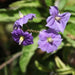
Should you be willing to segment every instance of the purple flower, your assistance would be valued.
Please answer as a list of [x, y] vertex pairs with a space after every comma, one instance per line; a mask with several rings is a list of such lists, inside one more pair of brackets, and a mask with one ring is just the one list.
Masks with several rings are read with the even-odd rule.
[[23, 17], [24, 22], [23, 20], [24, 24], [25, 24], [29, 21], [27, 20], [31, 20], [36, 17], [35, 14], [29, 14]]
[[61, 40], [61, 35], [56, 32], [56, 31], [52, 29], [47, 29], [49, 30], [44, 30], [40, 32], [39, 36], [39, 40], [38, 43], [39, 47], [37, 48], [39, 48], [43, 51], [46, 51], [47, 53], [52, 52], [58, 49], [58, 47], [61, 43], [62, 39]]
[[32, 34], [27, 32], [24, 32], [20, 29], [16, 29], [18, 30], [13, 30], [12, 35], [12, 37], [14, 40], [15, 41], [18, 43], [20, 44], [18, 45], [26, 45], [24, 46], [28, 45], [33, 44], [33, 38]]
[[25, 24], [29, 21], [27, 20], [32, 20], [35, 16], [36, 18], [35, 14], [29, 14], [24, 16], [21, 14], [23, 16], [20, 16], [21, 18], [15, 21], [17, 22], [14, 23], [14, 27], [13, 28], [15, 29], [20, 28], [24, 25], [22, 24]]
[[23, 18], [21, 18], [17, 20], [16, 21], [14, 24], [13, 28], [16, 29], [21, 28], [23, 25]]
[[50, 28], [54, 29], [59, 32], [64, 32], [64, 30], [69, 19], [71, 15], [69, 12], [63, 13], [64, 14], [59, 14], [58, 8], [55, 6], [51, 6], [49, 10], [49, 11], [51, 15], [51, 16], [48, 17], [46, 21], [47, 21], [47, 22], [46, 26]]

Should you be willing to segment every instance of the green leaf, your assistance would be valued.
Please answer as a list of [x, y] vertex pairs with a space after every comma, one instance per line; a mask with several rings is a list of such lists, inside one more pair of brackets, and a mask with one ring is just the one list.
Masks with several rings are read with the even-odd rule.
[[46, 72], [50, 72], [50, 69], [49, 69], [41, 64], [36, 60], [35, 62], [35, 66], [39, 69], [38, 70]]
[[[75, 24], [75, 17], [70, 17], [69, 22], [73, 23], [70, 25]], [[75, 16], [75, 13], [71, 13], [71, 14]]]
[[72, 74], [72, 73], [71, 69], [70, 71], [66, 71], [61, 73], [58, 73], [58, 75], [65, 75]]
[[71, 67], [67, 66], [62, 62], [60, 58], [56, 56], [55, 59], [56, 64], [59, 69], [55, 70], [57, 71], [58, 75], [62, 75], [71, 74], [73, 70]]
[[75, 69], [72, 73], [72, 75], [75, 75]]
[[37, 48], [37, 44], [38, 38], [37, 36], [35, 39], [34, 37], [34, 44], [28, 46], [24, 46], [22, 50], [23, 52], [23, 53], [20, 59], [20, 64], [19, 62], [20, 66], [22, 72], [26, 72], [26, 69], [29, 62], [34, 53]]
[[72, 71], [72, 68], [68, 67], [65, 68], [57, 69], [57, 72], [61, 72], [59, 73], [67, 71]]
[[[32, 21], [36, 22], [41, 22], [42, 19], [40, 13], [36, 8], [33, 8], [29, 7], [31, 8], [25, 7], [27, 8], [22, 8], [15, 10], [2, 9], [4, 10], [1, 9], [0, 12], [0, 19], [1, 17], [0, 22], [13, 22], [17, 20], [18, 18], [19, 20], [19, 13], [17, 12], [21, 11], [24, 15], [26, 15], [30, 13], [36, 14], [36, 21], [35, 20], [35, 19]], [[9, 14], [9, 12], [10, 12], [10, 13]], [[40, 19], [39, 20], [39, 18], [40, 18]]]
[[67, 30], [67, 33], [69, 33], [74, 36], [75, 36], [75, 24], [71, 24], [73, 23], [69, 24], [66, 26], [66, 30], [65, 32], [64, 31], [64, 35], [65, 33]]
[[53, 0], [45, 0], [45, 2], [47, 6], [51, 6], [53, 2], [51, 1]]
[[75, 12], [75, 5], [71, 6], [66, 6], [64, 9], [64, 10], [71, 11]]
[[66, 27], [65, 31], [64, 31], [63, 35], [66, 39], [68, 43], [70, 43], [72, 47], [75, 47], [75, 25], [74, 27], [75, 24], [71, 23], [69, 23]]
[[75, 5], [75, 1], [73, 0], [68, 0], [67, 5], [67, 6], [71, 6]]
[[68, 66], [66, 68], [58, 69], [57, 68], [57, 73], [60, 75], [62, 75], [73, 74], [75, 70], [72, 68]]
[[55, 61], [58, 68], [66, 68], [66, 66], [57, 55], [55, 58]]
[[[75, 1], [73, 0], [67, 0], [66, 6], [65, 4], [64, 10], [68, 11], [72, 12], [70, 11], [75, 12]], [[65, 1], [66, 1], [66, 0], [65, 0]]]
[[11, 7], [13, 9], [17, 9], [21, 7], [41, 7], [41, 5], [39, 1], [25, 2], [27, 1], [18, 1], [16, 2], [15, 2], [9, 5], [9, 7]]
[[67, 0], [60, 0], [58, 7], [60, 11], [61, 10], [62, 10], [66, 4], [67, 2]]
[[18, 1], [14, 2], [8, 6], [12, 9], [17, 9], [22, 6], [22, 3], [23, 5], [25, 1]]
[[50, 60], [51, 61], [47, 61], [49, 62], [48, 66], [51, 71], [54, 71], [56, 66], [54, 61]]
[[73, 69], [69, 67], [67, 68], [57, 69], [58, 74], [62, 75], [71, 74], [72, 74]]
[[[69, 37], [68, 36], [69, 33], [72, 37], [72, 35], [73, 33], [70, 34], [69, 32], [65, 30], [63, 35], [67, 41], [68, 42], [70, 43], [72, 47], [75, 47], [75, 41]], [[74, 36], [73, 35], [73, 37], [74, 37]]]

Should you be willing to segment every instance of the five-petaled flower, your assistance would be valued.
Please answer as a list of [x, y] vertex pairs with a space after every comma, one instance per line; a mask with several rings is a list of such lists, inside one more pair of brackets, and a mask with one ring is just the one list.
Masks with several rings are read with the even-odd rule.
[[13, 30], [12, 35], [12, 37], [14, 40], [15, 41], [18, 43], [20, 44], [18, 45], [24, 45], [24, 46], [28, 45], [33, 44], [33, 38], [32, 33], [24, 32], [23, 30], [19, 29], [15, 30]]
[[51, 15], [51, 16], [48, 17], [46, 21], [47, 21], [47, 22], [46, 26], [50, 28], [54, 29], [58, 32], [62, 32], [63, 33], [67, 23], [71, 15], [69, 12], [68, 12], [61, 14], [59, 12], [57, 7], [55, 6], [51, 6], [49, 10], [49, 11]]
[[46, 51], [47, 53], [52, 52], [58, 49], [58, 47], [61, 43], [62, 39], [61, 40], [61, 35], [56, 32], [56, 31], [52, 29], [50, 29], [46, 30], [40, 31], [38, 45], [39, 45], [38, 49], [39, 47], [42, 51]]

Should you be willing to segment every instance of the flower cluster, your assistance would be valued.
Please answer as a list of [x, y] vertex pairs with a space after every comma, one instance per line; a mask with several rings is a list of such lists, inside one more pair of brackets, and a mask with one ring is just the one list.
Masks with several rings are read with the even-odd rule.
[[30, 20], [31, 20], [36, 17], [35, 14], [29, 14], [25, 16], [23, 16], [23, 15], [20, 11], [19, 14], [20, 12], [19, 16], [20, 14], [20, 19], [17, 20], [14, 24], [12, 33], [12, 37], [14, 40], [15, 41], [18, 43], [20, 44], [18, 45], [26, 45], [24, 46], [28, 45], [33, 44], [33, 38], [32, 33], [30, 33], [26, 31], [24, 32], [22, 29], [23, 25], [27, 23], [29, 19]]
[[63, 33], [67, 23], [69, 19], [71, 14], [68, 12], [61, 14], [59, 12], [57, 7], [55, 6], [51, 6], [49, 10], [51, 16], [48, 17], [46, 21], [47, 22], [46, 26], [50, 28], [47, 30], [40, 31], [38, 45], [40, 46], [38, 47], [42, 49], [41, 50], [48, 52], [46, 53], [52, 52], [56, 50], [57, 50], [57, 49], [61, 43], [62, 39], [60, 34], [58, 34], [58, 32], [62, 32]]
[[[47, 21], [46, 27], [50, 27], [49, 28], [48, 30], [44, 30], [40, 31], [39, 35], [39, 39], [38, 44], [39, 45], [38, 48], [39, 48], [43, 51], [46, 51], [48, 53], [52, 52], [58, 49], [58, 48], [62, 41], [61, 35], [58, 33], [61, 32], [63, 33], [67, 23], [71, 15], [69, 12], [68, 12], [61, 14], [59, 12], [58, 8], [55, 6], [51, 6], [49, 10], [50, 14], [51, 15], [47, 18], [46, 23]], [[26, 31], [24, 32], [22, 29], [23, 25], [26, 24], [27, 24], [28, 20], [33, 20], [31, 19], [35, 18], [35, 14], [29, 14], [25, 16], [23, 16], [21, 12], [19, 12], [20, 16], [20, 20], [19, 18], [14, 24], [12, 33], [12, 37], [14, 40], [15, 41], [18, 43], [20, 44], [18, 45], [26, 45], [24, 46], [28, 45], [33, 44], [33, 38], [32, 33], [30, 33]]]

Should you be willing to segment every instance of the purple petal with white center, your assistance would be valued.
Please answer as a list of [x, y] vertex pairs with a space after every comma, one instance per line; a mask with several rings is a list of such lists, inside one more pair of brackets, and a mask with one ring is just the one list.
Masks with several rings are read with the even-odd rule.
[[24, 38], [21, 44], [26, 46], [27, 45], [33, 44], [33, 36], [30, 34], [32, 33], [24, 32], [20, 29], [16, 29], [18, 30], [13, 30], [12, 35], [13, 40], [14, 38], [14, 42], [15, 40], [18, 44], [19, 42], [20, 37], [24, 37]]
[[57, 21], [55, 20], [53, 24], [52, 25], [48, 24], [50, 23], [46, 24], [46, 26], [55, 30], [58, 32], [62, 32], [63, 34], [64, 29], [63, 25]]

